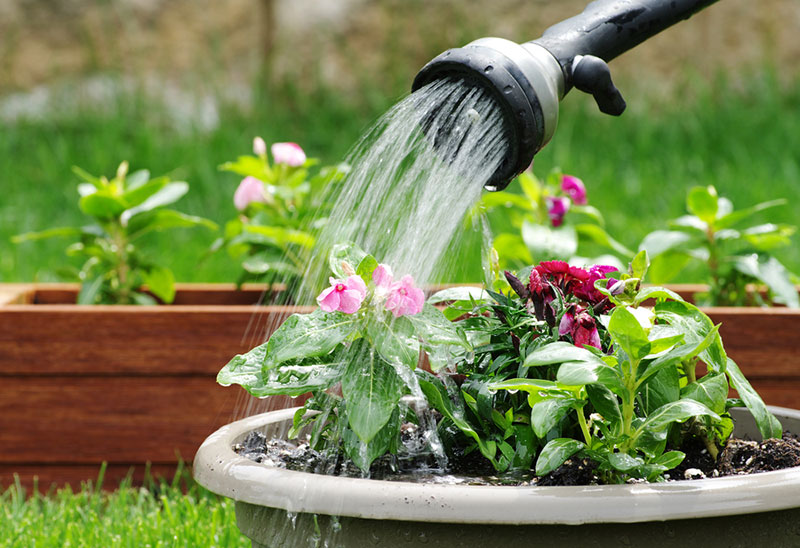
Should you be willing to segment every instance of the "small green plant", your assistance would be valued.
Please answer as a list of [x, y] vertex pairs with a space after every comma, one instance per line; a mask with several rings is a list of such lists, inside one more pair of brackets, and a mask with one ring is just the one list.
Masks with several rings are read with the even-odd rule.
[[[614, 484], [634, 478], [658, 481], [685, 458], [682, 450], [692, 439], [701, 442], [714, 459], [733, 431], [730, 407], [748, 406], [765, 438], [782, 436], [781, 426], [732, 360], [726, 356], [717, 328], [702, 311], [666, 288], [641, 286], [648, 264], [646, 251], [636, 255], [626, 273], [600, 264], [584, 270], [562, 261], [546, 261], [517, 275], [505, 272], [508, 293], [453, 287], [431, 296], [426, 304], [408, 276], [396, 283], [387, 267], [354, 246], [336, 246], [329, 262], [336, 278], [318, 298], [320, 309], [310, 314], [291, 316], [264, 345], [233, 359], [217, 376], [222, 385], [240, 384], [255, 396], [313, 394], [294, 417], [293, 436], [312, 423], [310, 441], [313, 448], [340, 448], [364, 472], [380, 455], [398, 453], [402, 423], [433, 424], [449, 459], [477, 452], [498, 472], [529, 471], [545, 476], [574, 456], [591, 460], [601, 481]], [[405, 394], [426, 400], [414, 413], [403, 399]], [[431, 370], [419, 367], [419, 350], [427, 352]], [[729, 388], [737, 389], [740, 399], [728, 399]], [[442, 312], [432, 305], [450, 302]], [[703, 363], [708, 373], [699, 375]]]
[[522, 195], [504, 191], [484, 193], [479, 206], [487, 211], [496, 236], [493, 245], [500, 255], [502, 267], [515, 269], [537, 262], [556, 259], [574, 261], [581, 245], [589, 243], [613, 253], [615, 257], [604, 256], [595, 260], [622, 265], [616, 256], [629, 260], [634, 253], [607, 233], [603, 216], [599, 210], [588, 203], [587, 193], [584, 182], [555, 168], [543, 182], [531, 172], [525, 172], [519, 175], [516, 180], [523, 191]]
[[240, 215], [226, 224], [224, 236], [212, 244], [212, 252], [224, 247], [233, 259], [240, 260], [243, 271], [238, 280], [239, 284], [251, 281], [282, 282], [287, 284], [290, 297], [303, 274], [315, 244], [315, 233], [327, 220], [323, 189], [340, 181], [348, 169], [343, 165], [324, 167], [312, 176], [310, 168], [316, 164], [316, 160], [306, 158], [304, 151], [295, 143], [274, 143], [271, 147], [273, 163], [268, 160], [266, 143], [259, 137], [255, 137], [253, 146], [254, 154], [241, 156], [234, 162], [228, 162], [220, 166], [221, 170], [232, 172], [244, 177], [234, 194], [233, 201]]
[[[703, 267], [709, 289], [707, 294], [698, 295], [698, 302], [705, 305], [722, 306], [766, 305], [776, 302], [795, 308], [800, 307], [800, 300], [793, 281], [796, 277], [772, 254], [774, 250], [790, 245], [796, 227], [791, 225], [766, 223], [742, 228], [742, 223], [757, 213], [787, 203], [782, 199], [764, 202], [745, 209], [735, 210], [731, 201], [718, 195], [715, 188], [697, 186], [690, 190], [687, 197], [687, 207], [689, 214], [670, 221], [670, 230], [657, 230], [646, 235], [639, 248], [646, 249], [652, 258], [652, 278], [655, 283], [669, 282], [687, 265], [693, 263]], [[764, 285], [768, 290], [765, 297], [759, 292], [748, 287], [749, 284]]]
[[78, 304], [156, 304], [155, 297], [166, 303], [171, 303], [175, 295], [174, 276], [170, 269], [142, 253], [138, 245], [141, 238], [148, 233], [178, 228], [201, 226], [216, 230], [216, 224], [206, 219], [188, 215], [166, 207], [174, 203], [188, 192], [190, 186], [185, 182], [171, 180], [168, 175], [151, 179], [149, 171], [141, 170], [128, 174], [128, 162], [122, 162], [113, 178], [96, 177], [74, 166], [73, 172], [85, 181], [78, 185], [79, 209], [94, 220], [94, 224], [80, 227], [61, 227], [12, 237], [14, 243], [53, 237], [79, 238], [67, 248], [67, 256], [82, 258], [84, 262], [80, 270], [65, 270], [65, 277], [81, 282]]

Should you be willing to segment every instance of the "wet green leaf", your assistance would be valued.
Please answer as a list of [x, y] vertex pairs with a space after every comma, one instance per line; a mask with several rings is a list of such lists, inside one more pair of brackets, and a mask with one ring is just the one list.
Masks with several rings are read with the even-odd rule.
[[537, 476], [544, 476], [551, 472], [560, 466], [569, 458], [584, 448], [586, 446], [581, 442], [573, 439], [565, 438], [556, 438], [547, 443], [541, 452], [537, 460], [535, 472]]

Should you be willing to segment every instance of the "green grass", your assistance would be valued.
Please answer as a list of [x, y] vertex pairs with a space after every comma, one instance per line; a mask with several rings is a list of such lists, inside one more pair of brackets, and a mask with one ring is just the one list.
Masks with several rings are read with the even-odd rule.
[[[610, 233], [633, 249], [645, 234], [682, 213], [686, 189], [695, 184], [713, 184], [739, 208], [777, 197], [787, 198], [790, 204], [762, 215], [761, 221], [794, 222], [800, 215], [800, 93], [798, 82], [779, 85], [771, 71], [745, 77], [690, 75], [669, 99], [647, 96], [633, 86], [621, 86], [631, 107], [620, 119], [599, 114], [591, 98], [573, 90], [562, 105], [559, 127], [552, 142], [536, 157], [535, 172], [544, 176], [554, 165], [585, 180], [591, 203], [604, 212]], [[267, 141], [290, 140], [299, 142], [310, 154], [329, 164], [339, 161], [370, 121], [384, 111], [396, 96], [367, 89], [357, 98], [322, 89], [304, 91], [285, 86], [261, 93], [252, 112], [235, 107], [223, 108], [220, 127], [210, 132], [178, 132], [166, 126], [155, 108], [140, 98], [121, 100], [117, 113], [111, 116], [84, 111], [48, 120], [15, 124], [0, 134], [0, 281], [56, 280], [55, 272], [63, 263], [65, 242], [51, 241], [12, 246], [7, 239], [16, 233], [82, 222], [76, 203], [76, 180], [69, 168], [77, 164], [94, 173], [112, 173], [119, 161], [127, 158], [134, 168], [148, 167], [155, 174], [168, 172], [191, 183], [192, 191], [179, 205], [182, 210], [221, 222], [235, 214], [230, 198], [238, 182], [234, 175], [219, 173], [215, 166], [249, 150], [253, 135], [263, 135]], [[214, 235], [197, 229], [151, 240], [152, 253], [163, 256], [181, 281], [235, 281], [238, 267], [221, 254], [197, 264]], [[777, 254], [794, 272], [800, 272], [800, 245]]]
[[149, 487], [134, 487], [126, 480], [115, 491], [102, 491], [97, 485], [85, 484], [78, 492], [67, 488], [46, 494], [34, 492], [28, 494], [17, 484], [0, 493], [0, 548], [61, 548], [184, 547], [191, 548], [210, 547], [229, 548], [250, 546], [249, 540], [240, 533], [235, 523], [234, 506], [232, 500], [220, 498], [192, 483], [188, 475], [179, 473], [172, 482], [150, 482]]

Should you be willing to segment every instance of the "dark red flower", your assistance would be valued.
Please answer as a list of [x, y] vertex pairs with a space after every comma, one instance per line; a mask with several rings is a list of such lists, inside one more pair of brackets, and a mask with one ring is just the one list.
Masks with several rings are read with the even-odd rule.
[[590, 273], [582, 268], [571, 266], [566, 261], [544, 261], [534, 268], [539, 273], [541, 277], [549, 281], [561, 290], [564, 295], [571, 293], [573, 288], [581, 285], [589, 279]]
[[570, 335], [575, 346], [582, 347], [589, 345], [599, 349], [601, 348], [601, 342], [594, 317], [589, 314], [585, 308], [577, 305], [573, 305], [565, 312], [559, 325], [559, 336]]
[[588, 278], [575, 287], [573, 291], [574, 295], [584, 300], [593, 305], [597, 304], [605, 299], [605, 296], [595, 288], [595, 281], [606, 278], [608, 273], [617, 271], [617, 268], [609, 265], [593, 265], [588, 270]]

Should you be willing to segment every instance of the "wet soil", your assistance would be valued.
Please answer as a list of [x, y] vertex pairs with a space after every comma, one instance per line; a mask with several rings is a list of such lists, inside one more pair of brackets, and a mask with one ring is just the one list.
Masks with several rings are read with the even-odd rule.
[[[477, 485], [514, 485], [567, 486], [600, 484], [595, 463], [588, 459], [569, 458], [562, 466], [545, 476], [536, 477], [530, 472], [516, 472], [498, 476], [484, 458], [476, 452], [451, 458], [448, 469], [443, 471], [432, 455], [418, 452], [420, 440], [412, 433], [402, 436], [403, 446], [396, 456], [384, 456], [374, 462], [368, 474], [365, 474], [337, 451], [327, 453], [315, 451], [305, 442], [295, 443], [277, 439], [268, 439], [260, 432], [251, 432], [244, 441], [233, 448], [236, 452], [249, 459], [292, 470], [350, 477], [369, 477], [373, 479]], [[700, 441], [691, 441], [681, 448], [687, 455], [679, 466], [665, 474], [667, 481], [691, 480], [712, 477], [752, 474], [800, 466], [800, 438], [786, 431], [782, 439], [770, 439], [760, 442], [732, 438], [720, 453], [716, 463]]]

